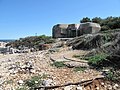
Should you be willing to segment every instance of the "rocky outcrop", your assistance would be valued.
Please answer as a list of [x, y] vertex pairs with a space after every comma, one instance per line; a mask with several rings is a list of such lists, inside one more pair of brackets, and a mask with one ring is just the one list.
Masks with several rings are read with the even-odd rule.
[[83, 35], [79, 37], [72, 39], [74, 40], [69, 40], [67, 43], [68, 46], [72, 46], [73, 49], [81, 49], [86, 50], [95, 48], [99, 47], [105, 43], [105, 36], [103, 34], [97, 33], [99, 34], [89, 34]]
[[106, 60], [105, 59], [103, 63], [102, 61], [100, 65], [105, 66], [103, 67], [110, 66], [120, 68], [119, 63], [120, 65], [120, 32], [108, 32], [110, 33], [105, 33], [89, 34], [83, 35], [77, 38], [72, 39], [74, 40], [70, 40], [66, 43], [70, 46], [72, 46], [73, 49], [77, 49], [81, 50], [79, 49], [87, 50], [91, 50], [89, 54], [88, 52], [87, 56], [86, 54], [85, 57], [93, 56], [97, 54], [97, 55], [101, 54], [105, 54], [107, 55]]

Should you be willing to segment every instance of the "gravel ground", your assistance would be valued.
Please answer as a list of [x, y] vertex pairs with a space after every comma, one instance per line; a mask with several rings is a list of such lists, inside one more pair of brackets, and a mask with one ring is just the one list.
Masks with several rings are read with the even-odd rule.
[[[1, 85], [0, 90], [14, 90], [19, 86], [18, 82], [19, 80], [23, 80], [23, 81], [32, 77], [33, 76], [41, 75], [45, 74], [48, 75], [48, 78], [51, 78], [57, 86], [58, 85], [59, 85], [72, 82], [79, 82], [79, 81], [91, 79], [96, 77], [100, 76], [101, 73], [95, 70], [89, 69], [88, 69], [83, 72], [76, 72], [72, 69], [74, 68], [61, 67], [63, 68], [57, 68], [53, 66], [51, 66], [52, 61], [50, 59], [51, 54], [54, 58], [56, 55], [56, 58], [61, 57], [61, 55], [65, 55], [66, 54], [71, 56], [75, 54], [76, 53], [86, 53], [82, 51], [74, 51], [72, 54], [72, 51], [64, 51], [57, 52], [52, 54], [48, 53], [48, 50], [45, 50], [43, 51], [34, 52], [30, 53], [14, 54], [4, 55], [0, 55], [0, 87]], [[25, 72], [16, 72], [12, 71], [12, 72], [8, 69], [14, 65], [17, 65], [23, 67], [25, 62], [31, 62], [34, 68], [32, 72], [33, 73]], [[68, 52], [70, 53], [67, 53]], [[13, 73], [14, 72], [14, 75]]]

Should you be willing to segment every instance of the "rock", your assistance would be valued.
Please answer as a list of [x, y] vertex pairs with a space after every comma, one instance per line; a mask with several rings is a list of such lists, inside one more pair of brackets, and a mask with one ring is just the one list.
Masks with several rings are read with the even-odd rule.
[[71, 86], [68, 86], [64, 87], [64, 90], [73, 90], [73, 87]]
[[31, 68], [30, 73], [31, 73], [35, 74], [36, 72], [36, 70], [32, 69]]
[[2, 85], [5, 81], [3, 78], [0, 78], [0, 85]]
[[75, 89], [78, 90], [82, 90], [84, 89], [80, 86], [79, 86]]
[[104, 86], [105, 85], [102, 81], [101, 85]]
[[108, 90], [113, 90], [111, 85], [107, 85]]
[[11, 73], [9, 74], [15, 74], [19, 71], [17, 70], [12, 69], [8, 71]]
[[55, 84], [52, 79], [46, 79], [48, 80], [43, 80], [42, 85], [47, 86], [53, 86]]
[[100, 88], [98, 87], [96, 87], [96, 90], [100, 90]]
[[86, 63], [84, 63], [71, 61], [70, 62], [66, 62], [64, 63], [66, 66], [70, 68], [75, 67], [88, 67], [90, 66]]
[[23, 80], [19, 80], [18, 83], [19, 85], [23, 85], [24, 83], [24, 81]]
[[89, 34], [81, 36], [80, 37], [75, 39], [74, 43], [72, 45], [73, 49], [86, 49], [84, 50], [88, 49], [91, 49], [96, 48], [102, 45], [103, 45], [103, 39], [101, 38], [105, 37], [101, 34]]
[[1, 86], [0, 89], [0, 90], [4, 90]]
[[109, 71], [109, 69], [104, 69], [106, 70], [102, 70], [102, 74], [103, 76], [107, 76]]
[[16, 74], [18, 72], [18, 68], [19, 66], [15, 64], [14, 64], [9, 68], [8, 69], [11, 75], [12, 74]]
[[116, 89], [120, 86], [117, 84], [116, 83], [113, 87], [113, 89], [118, 90]]

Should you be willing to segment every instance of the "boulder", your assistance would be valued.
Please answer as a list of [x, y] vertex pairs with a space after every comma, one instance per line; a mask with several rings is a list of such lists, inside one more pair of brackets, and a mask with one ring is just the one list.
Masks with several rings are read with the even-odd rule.
[[47, 86], [54, 86], [55, 84], [52, 79], [46, 79], [48, 80], [43, 80], [42, 85]]
[[76, 67], [86, 67], [86, 68], [90, 66], [86, 63], [83, 63], [71, 61], [70, 62], [66, 62], [64, 63], [67, 67], [71, 68]]

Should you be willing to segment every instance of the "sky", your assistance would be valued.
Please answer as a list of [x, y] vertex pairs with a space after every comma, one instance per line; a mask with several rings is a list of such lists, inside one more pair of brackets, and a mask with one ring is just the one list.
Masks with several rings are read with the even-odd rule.
[[98, 17], [105, 18], [109, 16], [116, 16], [116, 17], [120, 16], [120, 0], [0, 0], [0, 39], [17, 39], [27, 37], [27, 36], [42, 35], [44, 34], [50, 36], [52, 35], [52, 28], [55, 24], [64, 23], [68, 23], [66, 24], [73, 23], [80, 23], [80, 20], [84, 17], [90, 17], [88, 18]]

